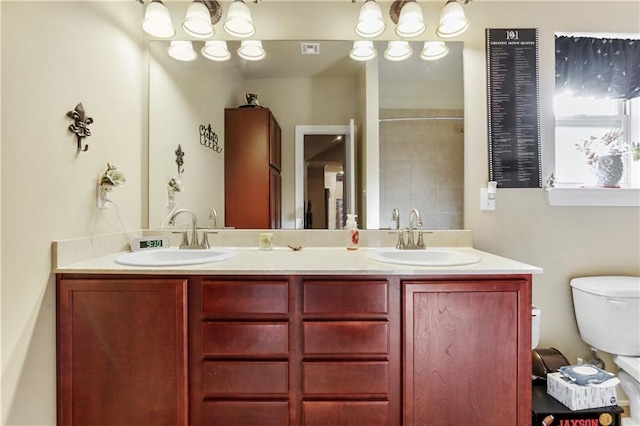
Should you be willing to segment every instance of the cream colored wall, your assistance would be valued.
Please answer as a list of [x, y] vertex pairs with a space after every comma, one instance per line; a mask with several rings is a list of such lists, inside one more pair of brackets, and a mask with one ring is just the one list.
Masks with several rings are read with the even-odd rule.
[[[1, 145], [2, 219], [1, 382], [2, 394], [0, 423], [4, 425], [55, 425], [55, 285], [51, 270], [50, 244], [52, 240], [108, 233], [123, 230], [112, 207], [99, 211], [95, 206], [97, 180], [109, 161], [126, 173], [127, 183], [113, 191], [112, 199], [118, 204], [121, 218], [127, 228], [139, 229], [141, 222], [143, 124], [146, 112], [145, 66], [139, 27], [143, 9], [136, 2], [14, 2], [2, 1], [2, 124]], [[71, 122], [66, 116], [80, 101], [93, 119], [87, 152], [76, 153], [75, 135], [66, 130]]]
[[[146, 221], [141, 216], [146, 210], [146, 146], [146, 66], [139, 24], [143, 11], [136, 2], [5, 2], [1, 2], [2, 82], [1, 221], [1, 378], [0, 422], [4, 425], [55, 425], [55, 341], [54, 282], [50, 272], [50, 241], [121, 230], [112, 208], [98, 211], [94, 206], [94, 183], [108, 160], [127, 173], [128, 183], [113, 194], [126, 227], [136, 228]], [[489, 212], [477, 209], [479, 190], [487, 181], [486, 91], [484, 28], [540, 28], [540, 41], [542, 138], [546, 151], [554, 137], [551, 98], [553, 94], [553, 31], [638, 31], [638, 2], [506, 2], [474, 1], [465, 7], [473, 27], [460, 38], [465, 44], [465, 227], [473, 231], [475, 247], [546, 268], [545, 273], [534, 277], [534, 301], [543, 309], [541, 347], [555, 346], [572, 359], [586, 354], [587, 347], [581, 342], [575, 326], [568, 281], [573, 276], [604, 274], [640, 274], [639, 213], [638, 208], [548, 208], [543, 190], [498, 190], [497, 211]], [[249, 6], [266, 14], [255, 18], [258, 25], [271, 17], [279, 24], [260, 33], [270, 37], [345, 39], [353, 37], [352, 22], [360, 5], [342, 1], [323, 4], [319, 12], [307, 14], [308, 20], [285, 22], [283, 9], [266, 2]], [[74, 137], [67, 130], [70, 121], [64, 115], [81, 100], [94, 120], [88, 152], [76, 154]], [[432, 35], [440, 3], [423, 4]], [[21, 31], [30, 13], [39, 25], [29, 25], [30, 34]], [[310, 8], [290, 2], [294, 8]]]
[[[2, 319], [2, 305], [1, 301], [3, 300], [2, 293], [2, 241], [2, 181], [2, 149], [0, 149], [0, 319]], [[0, 322], [0, 376], [2, 376], [2, 372], [4, 369], [2, 360], [3, 348], [2, 329]], [[2, 424], [3, 412], [3, 386], [0, 378], [0, 424]], [[0, 53], [0, 99], [2, 99], [2, 56]], [[0, 46], [2, 46], [2, 26], [1, 24], [2, 20], [2, 2], [0, 2]], [[2, 102], [0, 102], [0, 145], [2, 140]]]
[[[214, 226], [208, 222], [210, 209], [215, 208], [218, 214], [218, 226], [222, 226], [224, 215], [224, 109], [238, 106], [242, 93], [241, 78], [231, 73], [217, 73], [218, 78], [211, 78], [215, 71], [227, 63], [212, 62], [200, 56], [197, 61], [186, 63], [177, 61], [169, 57], [166, 52], [168, 43], [164, 41], [150, 42], [149, 82], [150, 88], [149, 117], [149, 151], [151, 160], [149, 171], [150, 180], [149, 191], [149, 228], [157, 228], [165, 224], [174, 207], [167, 207], [167, 186], [171, 177], [179, 178], [175, 152], [179, 144], [184, 152], [181, 180], [184, 190], [175, 194], [175, 209], [187, 208], [197, 215], [199, 227]], [[219, 153], [201, 144], [199, 125], [211, 125], [218, 138], [218, 144], [223, 152]], [[190, 219], [186, 216], [179, 216], [176, 222], [176, 227], [190, 226]]]
[[[588, 357], [588, 349], [579, 336], [575, 322], [569, 280], [578, 276], [607, 275], [640, 275], [640, 209], [628, 207], [551, 207], [547, 204], [544, 189], [498, 189], [496, 211], [479, 211], [479, 191], [488, 181], [486, 80], [484, 28], [539, 28], [541, 134], [545, 161], [553, 148], [554, 124], [552, 101], [554, 90], [554, 31], [640, 32], [640, 4], [636, 2], [587, 2], [573, 3], [559, 2], [539, 3], [515, 2], [471, 2], [465, 11], [473, 26], [464, 36], [465, 114], [465, 227], [473, 231], [475, 247], [545, 268], [543, 274], [534, 277], [533, 300], [542, 310], [540, 347], [556, 347], [574, 362], [577, 356]], [[544, 161], [544, 178], [552, 171], [549, 162]], [[607, 366], [614, 369], [614, 364], [608, 361]]]

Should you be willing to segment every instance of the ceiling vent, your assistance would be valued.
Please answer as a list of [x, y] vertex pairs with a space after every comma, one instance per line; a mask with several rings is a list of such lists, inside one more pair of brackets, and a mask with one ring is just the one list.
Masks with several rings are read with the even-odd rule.
[[319, 54], [320, 52], [320, 47], [319, 43], [314, 43], [304, 42], [302, 43], [301, 44], [301, 53], [304, 54]]

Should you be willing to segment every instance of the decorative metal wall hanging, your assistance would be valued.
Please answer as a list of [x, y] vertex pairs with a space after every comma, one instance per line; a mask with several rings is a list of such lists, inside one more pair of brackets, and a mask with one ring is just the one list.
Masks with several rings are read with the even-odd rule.
[[83, 152], [88, 150], [88, 145], [85, 145], [82, 149], [82, 140], [86, 137], [91, 136], [91, 132], [88, 126], [93, 123], [93, 118], [86, 116], [86, 114], [82, 103], [78, 103], [74, 110], [67, 112], [67, 116], [73, 119], [74, 123], [69, 126], [69, 130], [76, 134], [77, 138], [77, 150]]
[[180, 174], [184, 172], [184, 168], [183, 170], [182, 166], [184, 163], [183, 156], [184, 158], [184, 153], [182, 150], [181, 145], [178, 145], [178, 147], [175, 151], [176, 156], [176, 160], [175, 161], [178, 166], [178, 174]]
[[199, 130], [200, 128], [200, 143], [206, 147], [210, 148], [216, 152], [220, 153], [222, 152], [222, 148], [218, 146], [218, 137], [216, 133], [212, 131], [210, 123], [208, 126], [200, 125]]

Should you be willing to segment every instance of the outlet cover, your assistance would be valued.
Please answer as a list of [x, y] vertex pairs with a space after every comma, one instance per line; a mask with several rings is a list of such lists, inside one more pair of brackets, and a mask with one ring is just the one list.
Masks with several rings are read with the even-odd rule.
[[493, 199], [489, 199], [488, 196], [488, 188], [481, 188], [480, 207], [481, 210], [495, 210], [496, 208], [496, 202], [495, 198]]

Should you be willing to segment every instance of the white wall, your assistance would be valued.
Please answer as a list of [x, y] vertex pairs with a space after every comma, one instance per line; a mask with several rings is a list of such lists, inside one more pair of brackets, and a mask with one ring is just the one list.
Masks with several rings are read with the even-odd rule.
[[[55, 425], [55, 344], [54, 281], [50, 271], [50, 242], [54, 240], [121, 230], [112, 208], [101, 212], [94, 208], [94, 183], [108, 160], [127, 173], [128, 182], [113, 195], [127, 228], [140, 227], [146, 207], [146, 70], [146, 53], [139, 47], [144, 39], [138, 27], [143, 11], [137, 2], [1, 2], [2, 11], [1, 203], [2, 207], [1, 356], [2, 377], [0, 422], [4, 425]], [[542, 189], [498, 190], [497, 211], [489, 212], [477, 209], [479, 190], [487, 181], [486, 88], [484, 45], [484, 28], [540, 28], [540, 41], [542, 137], [546, 150], [553, 139], [553, 31], [638, 31], [639, 4], [634, 1], [571, 2], [475, 1], [465, 7], [473, 27], [459, 39], [465, 41], [465, 227], [472, 230], [476, 247], [543, 267], [546, 273], [534, 277], [534, 300], [543, 310], [541, 347], [555, 346], [572, 359], [586, 355], [587, 348], [580, 340], [575, 325], [568, 281], [573, 276], [604, 274], [640, 274], [640, 223], [638, 208], [549, 208]], [[251, 3], [258, 26], [270, 17], [279, 24], [259, 33], [269, 37], [345, 39], [353, 37], [353, 22], [361, 3], [323, 2], [317, 13], [306, 14], [308, 20], [289, 20], [277, 3]], [[94, 121], [88, 152], [76, 154], [74, 137], [66, 130], [70, 123], [65, 114], [81, 101]], [[441, 2], [423, 4], [432, 35]], [[39, 25], [29, 25], [29, 35], [21, 30], [33, 16]], [[289, 2], [294, 8], [303, 6]]]
[[[145, 57], [141, 48], [142, 35], [139, 26], [143, 11], [136, 2], [3, 2], [2, 6], [2, 166], [2, 248], [1, 353], [2, 399], [0, 421], [3, 425], [55, 425], [55, 285], [51, 270], [51, 240], [115, 232], [122, 229], [113, 208], [102, 210], [95, 209], [97, 180], [109, 161], [126, 173], [126, 185], [113, 191], [112, 199], [118, 204], [120, 216], [128, 229], [140, 229], [141, 223], [143, 122], [146, 114]], [[82, 102], [94, 122], [89, 127], [93, 135], [85, 140], [90, 150], [77, 154], [75, 135], [67, 130], [71, 121], [65, 114]]]

